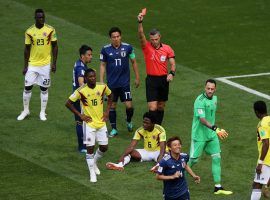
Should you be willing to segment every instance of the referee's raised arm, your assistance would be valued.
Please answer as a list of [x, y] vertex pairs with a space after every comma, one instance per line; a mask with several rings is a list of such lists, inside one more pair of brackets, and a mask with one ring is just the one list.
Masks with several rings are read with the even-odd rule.
[[142, 21], [143, 23], [143, 17], [142, 13], [139, 13], [138, 18], [137, 16], [138, 22], [138, 35], [140, 42], [142, 48], [144, 48], [146, 44], [147, 41], [144, 33], [143, 28]]

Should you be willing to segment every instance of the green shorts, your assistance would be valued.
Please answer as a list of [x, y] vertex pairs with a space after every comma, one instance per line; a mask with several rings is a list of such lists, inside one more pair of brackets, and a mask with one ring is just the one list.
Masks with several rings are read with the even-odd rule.
[[190, 158], [197, 158], [201, 156], [204, 150], [208, 155], [210, 155], [217, 154], [221, 152], [220, 145], [218, 137], [216, 137], [211, 140], [207, 141], [200, 141], [192, 140], [191, 143], [190, 154]]

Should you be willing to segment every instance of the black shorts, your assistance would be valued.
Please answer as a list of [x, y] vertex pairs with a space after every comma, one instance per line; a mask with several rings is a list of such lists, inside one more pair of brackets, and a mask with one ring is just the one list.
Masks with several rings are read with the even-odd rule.
[[169, 88], [169, 83], [167, 80], [167, 76], [152, 76], [148, 75], [146, 78], [146, 94], [147, 102], [158, 101], [166, 101], [168, 100]]
[[[81, 113], [81, 111], [80, 100], [77, 100], [77, 101], [73, 103], [73, 105], [77, 111]], [[75, 118], [75, 122], [76, 121], [82, 122], [81, 118], [77, 115], [75, 114], [74, 113]]]
[[119, 97], [120, 97], [121, 102], [132, 101], [132, 98], [130, 89], [130, 85], [128, 85], [124, 87], [114, 88], [110, 88], [112, 92], [113, 96], [113, 102], [117, 102]]

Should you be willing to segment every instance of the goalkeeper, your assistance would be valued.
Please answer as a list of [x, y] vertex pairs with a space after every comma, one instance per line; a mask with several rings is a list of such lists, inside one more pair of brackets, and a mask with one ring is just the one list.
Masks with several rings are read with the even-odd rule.
[[212, 79], [208, 79], [205, 84], [205, 92], [199, 95], [196, 99], [194, 105], [194, 112], [192, 126], [192, 135], [190, 151], [190, 157], [189, 166], [192, 167], [198, 160], [204, 151], [212, 157], [212, 173], [215, 185], [214, 194], [223, 194], [228, 195], [233, 193], [224, 189], [221, 185], [221, 166], [220, 145], [218, 137], [221, 139], [225, 139], [228, 135], [228, 134], [225, 130], [217, 128], [215, 124], [215, 117], [217, 106], [217, 98], [214, 94], [216, 90], [216, 81]]

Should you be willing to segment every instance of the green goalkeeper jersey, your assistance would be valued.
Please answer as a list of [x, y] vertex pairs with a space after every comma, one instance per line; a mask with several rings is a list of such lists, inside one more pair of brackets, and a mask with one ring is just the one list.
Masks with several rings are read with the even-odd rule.
[[215, 124], [215, 115], [217, 107], [217, 96], [213, 96], [211, 99], [207, 97], [205, 93], [203, 93], [197, 97], [194, 103], [194, 112], [192, 126], [192, 139], [196, 141], [207, 141], [212, 139], [215, 137], [217, 137], [216, 132], [210, 129], [200, 122], [200, 118], [204, 118], [210, 123], [213, 125]]

